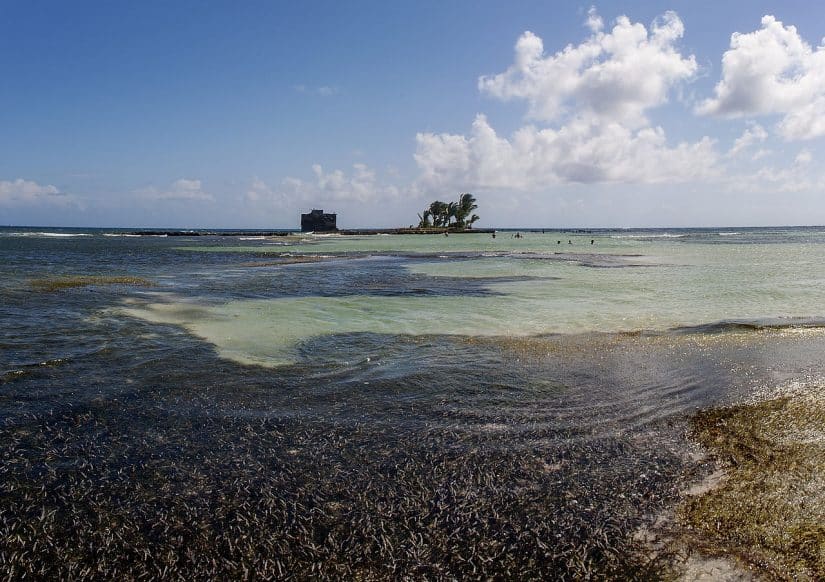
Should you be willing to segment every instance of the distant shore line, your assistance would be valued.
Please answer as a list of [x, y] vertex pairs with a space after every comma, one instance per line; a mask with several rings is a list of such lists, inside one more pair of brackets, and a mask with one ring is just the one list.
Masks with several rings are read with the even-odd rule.
[[389, 229], [341, 229], [333, 231], [314, 233], [310, 232], [306, 233], [292, 230], [266, 231], [250, 231], [246, 230], [232, 231], [200, 230], [144, 230], [132, 231], [127, 234], [139, 236], [258, 236], [285, 236], [307, 234], [369, 235], [392, 234], [490, 234], [495, 233], [497, 229], [480, 229], [420, 228], [393, 228]]

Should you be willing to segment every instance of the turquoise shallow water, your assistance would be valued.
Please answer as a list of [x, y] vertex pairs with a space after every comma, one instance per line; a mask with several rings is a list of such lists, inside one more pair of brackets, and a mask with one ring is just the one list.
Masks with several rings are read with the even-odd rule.
[[[825, 228], [539, 232], [443, 236], [133, 237], [117, 230], [0, 228], [0, 455], [0, 547], [13, 548], [16, 574], [38, 571], [62, 579], [105, 564], [134, 577], [158, 572], [149, 556], [161, 556], [183, 576], [238, 577], [250, 569], [263, 572], [323, 572], [332, 577], [391, 577], [402, 570], [433, 578], [472, 577], [483, 562], [489, 575], [527, 579], [616, 575], [639, 564], [632, 534], [674, 503], [685, 480], [703, 472], [686, 437], [686, 421], [696, 409], [742, 400], [756, 391], [791, 383], [822, 383], [825, 358]], [[144, 278], [148, 286], [106, 282], [117, 275]], [[49, 287], [76, 276], [89, 277], [78, 287]]]
[[[289, 361], [298, 343], [324, 334], [357, 332], [486, 336], [520, 336], [555, 333], [610, 332], [668, 329], [726, 321], [780, 319], [790, 323], [818, 318], [825, 298], [825, 248], [819, 231], [717, 231], [617, 233], [527, 233], [520, 240], [505, 232], [493, 239], [488, 235], [335, 237], [319, 237], [288, 248], [293, 256], [318, 256], [327, 260], [310, 266], [260, 267], [258, 276], [299, 278], [309, 269], [335, 279], [342, 270], [369, 272], [372, 266], [393, 264], [401, 277], [438, 280], [444, 289], [430, 293], [425, 287], [397, 292], [388, 286], [381, 292], [382, 281], [370, 282], [371, 287], [345, 286], [334, 293], [232, 300], [193, 309], [191, 302], [158, 302], [128, 309], [129, 315], [180, 325], [215, 345], [223, 355], [243, 361], [277, 364]], [[229, 250], [241, 254], [283, 253], [285, 248], [262, 241], [256, 246], [242, 245]], [[226, 245], [181, 247], [185, 252], [227, 252]]]

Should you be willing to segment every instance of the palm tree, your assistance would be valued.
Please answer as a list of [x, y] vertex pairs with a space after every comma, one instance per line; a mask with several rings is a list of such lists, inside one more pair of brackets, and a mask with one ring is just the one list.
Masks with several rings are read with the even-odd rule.
[[420, 219], [419, 228], [429, 228], [433, 225], [430, 220], [431, 216], [431, 212], [428, 210], [424, 210], [423, 214], [419, 213], [418, 215]]
[[450, 221], [451, 218], [455, 218], [456, 220], [455, 226], [459, 226], [459, 205], [455, 202], [451, 202], [447, 205], [446, 214], [446, 222], [445, 226], [451, 226]]
[[467, 228], [471, 230], [473, 223], [480, 219], [480, 218], [477, 214], [473, 214], [467, 223]]
[[[478, 208], [476, 200], [472, 194], [468, 193], [462, 193], [459, 198], [457, 215], [457, 226], [463, 228], [467, 221], [467, 217], [471, 215], [472, 211]], [[474, 221], [470, 218], [469, 224], [470, 228]], [[477, 216], [475, 220], [479, 220]]]
[[448, 206], [446, 203], [436, 200], [430, 204], [429, 210], [433, 219], [433, 226], [445, 226], [449, 219], [446, 215]]

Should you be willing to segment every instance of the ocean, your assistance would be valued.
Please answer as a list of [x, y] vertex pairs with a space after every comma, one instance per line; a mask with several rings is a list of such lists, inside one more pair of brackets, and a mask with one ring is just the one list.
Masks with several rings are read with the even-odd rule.
[[780, 386], [821, 383], [825, 351], [825, 228], [626, 229], [501, 231], [491, 234], [416, 235], [135, 236], [122, 229], [6, 228], [0, 230], [0, 568], [11, 577], [153, 577], [430, 579], [499, 577], [514, 579], [657, 576], [666, 557], [654, 558], [636, 534], [673, 509], [686, 485], [713, 471], [690, 435], [690, 418], [701, 410], [741, 403]]

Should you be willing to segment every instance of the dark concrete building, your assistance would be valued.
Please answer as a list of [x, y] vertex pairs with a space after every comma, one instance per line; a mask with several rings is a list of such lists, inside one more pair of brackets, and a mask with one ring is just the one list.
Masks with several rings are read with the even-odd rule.
[[305, 213], [301, 215], [301, 232], [324, 232], [337, 231], [337, 215], [333, 213], [324, 213], [323, 210], [314, 209], [309, 213]]

